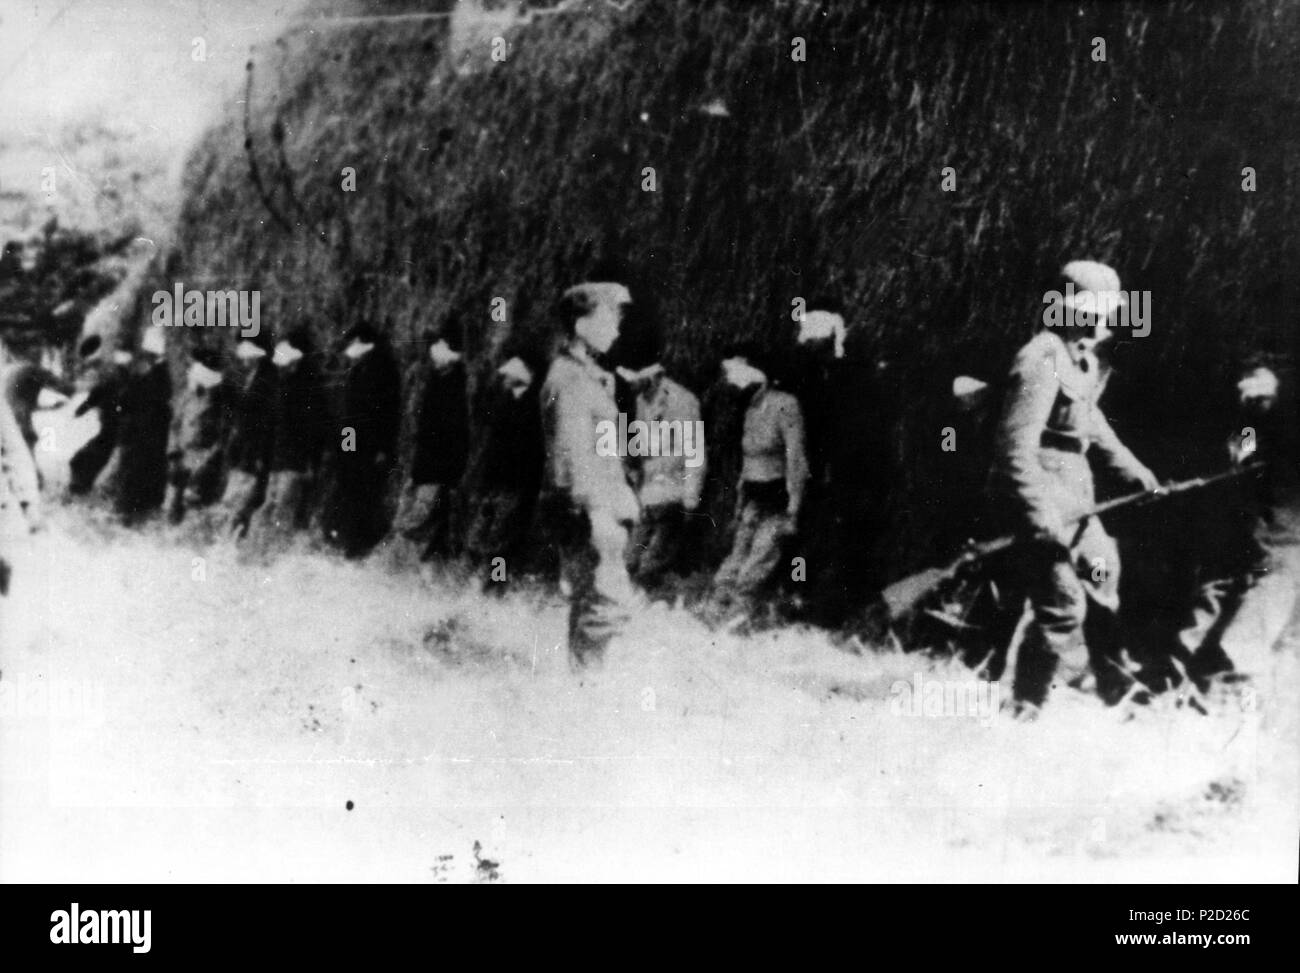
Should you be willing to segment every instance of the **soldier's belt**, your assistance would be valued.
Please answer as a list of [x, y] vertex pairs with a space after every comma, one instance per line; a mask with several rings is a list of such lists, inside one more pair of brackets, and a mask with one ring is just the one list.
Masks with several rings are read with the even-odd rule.
[[1087, 450], [1087, 441], [1079, 437], [1051, 430], [1044, 430], [1040, 439], [1040, 447], [1082, 454]]

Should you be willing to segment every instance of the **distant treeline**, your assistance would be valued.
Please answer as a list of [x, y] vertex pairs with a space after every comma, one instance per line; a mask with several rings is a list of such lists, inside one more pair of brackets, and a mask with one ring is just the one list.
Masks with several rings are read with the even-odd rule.
[[129, 251], [134, 234], [114, 238], [103, 232], [96, 233], [60, 227], [58, 220], [52, 218], [38, 232], [17, 239], [0, 239], [0, 336], [11, 353], [38, 357], [45, 352], [71, 352], [89, 310], [125, 276], [124, 254]]

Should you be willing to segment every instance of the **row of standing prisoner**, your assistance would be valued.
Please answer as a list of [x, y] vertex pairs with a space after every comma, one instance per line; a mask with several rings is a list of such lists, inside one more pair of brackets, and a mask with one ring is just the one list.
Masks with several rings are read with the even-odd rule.
[[[682, 578], [712, 569], [699, 609], [709, 620], [751, 619], [768, 611], [788, 560], [816, 620], [835, 626], [861, 614], [887, 575], [873, 555], [894, 484], [894, 429], [877, 370], [844, 355], [845, 320], [836, 309], [809, 308], [779, 356], [747, 344], [729, 349], [704, 403], [666, 372], [657, 347], [619, 341], [632, 292], [615, 282], [588, 282], [566, 290], [558, 305], [559, 345], [547, 363], [523, 352], [503, 356], [483, 407], [485, 443], [472, 444], [465, 364], [455, 326], [425, 336], [418, 360], [403, 374], [386, 335], [365, 324], [349, 329], [338, 346], [340, 367], [325, 368], [307, 329], [238, 340], [232, 368], [215, 347], [192, 347], [184, 387], [174, 398], [161, 328], [147, 329], [136, 353], [87, 354], [87, 394], [76, 410], [99, 414], [99, 432], [71, 459], [70, 492], [86, 494], [118, 453], [111, 490], [118, 513], [130, 523], [163, 508], [174, 522], [201, 508], [237, 537], [266, 540], [315, 526], [348, 556], [363, 556], [388, 535], [415, 544], [425, 558], [460, 558], [493, 591], [530, 569], [557, 573], [570, 604], [569, 654], [576, 668], [598, 661], [639, 604], [682, 591]], [[1042, 329], [1017, 353], [1005, 384], [981, 520], [986, 531], [1022, 533], [1027, 541], [989, 569], [1001, 602], [982, 623], [993, 651], [982, 671], [999, 678], [1024, 608], [1029, 614], [1013, 675], [1017, 712], [1032, 718], [1055, 686], [1094, 689], [1110, 701], [1132, 697], [1133, 674], [1120, 673], [1119, 553], [1099, 518], [1071, 519], [1094, 503], [1093, 462], [1147, 490], [1158, 491], [1159, 479], [1119, 440], [1098, 404], [1110, 374], [1101, 352], [1125, 299], [1113, 269], [1091, 261], [1074, 261], [1062, 273], [1073, 287], [1066, 306], [1079, 330]], [[1273, 568], [1267, 535], [1274, 526], [1270, 479], [1257, 477], [1214, 499], [1223, 513], [1212, 551], [1201, 550], [1184, 624], [1161, 654], [1202, 687], [1233, 669], [1218, 640], [1249, 585]], [[1258, 363], [1243, 369], [1227, 450], [1233, 463], [1267, 454], [1278, 397], [1276, 374]], [[692, 457], [678, 447], [651, 456], [597, 447], [609, 429], [627, 430], [629, 421], [702, 424], [705, 447]], [[1250, 429], [1249, 457], [1242, 449], [1242, 428]], [[31, 446], [30, 413], [21, 434]]]
[[[481, 401], [482, 443], [474, 449], [460, 328], [449, 326], [423, 336], [416, 361], [403, 371], [385, 334], [363, 323], [345, 333], [329, 366], [304, 327], [278, 337], [239, 338], [232, 356], [215, 347], [189, 347], [184, 384], [174, 395], [162, 328], [146, 330], [136, 353], [89, 354], [77, 414], [98, 414], [100, 431], [71, 458], [70, 493], [83, 496], [101, 481], [123, 521], [133, 523], [161, 511], [175, 523], [197, 510], [239, 538], [260, 544], [296, 531], [317, 529], [348, 556], [364, 556], [387, 536], [413, 543], [425, 559], [459, 559], [495, 593], [523, 573], [559, 574], [571, 517], [556, 516], [557, 498], [601, 496], [609, 469], [628, 492], [618, 564], [639, 596], [671, 598], [701, 567], [713, 577], [706, 612], [734, 617], [763, 610], [777, 563], [796, 532], [817, 533], [828, 564], [817, 609], [830, 625], [861, 604], [880, 575], [869, 566], [870, 546], [855, 540], [877, 532], [885, 484], [879, 459], [889, 447], [877, 384], [866, 369], [842, 359], [842, 317], [815, 310], [798, 329], [803, 367], [795, 371], [808, 389], [828, 389], [833, 394], [801, 397], [765, 379], [778, 370], [752, 346], [735, 348], [703, 400], [666, 372], [657, 349], [640, 345], [627, 366], [602, 370], [616, 409], [608, 417], [591, 409], [576, 443], [567, 424], [559, 438], [543, 426], [547, 408], [586, 372], [574, 372], [571, 342], [546, 361], [529, 350], [504, 354]], [[672, 446], [659, 455], [600, 457], [594, 447], [601, 418], [617, 426], [619, 412], [628, 420], [674, 423]], [[706, 429], [690, 458], [679, 449], [682, 422]]]

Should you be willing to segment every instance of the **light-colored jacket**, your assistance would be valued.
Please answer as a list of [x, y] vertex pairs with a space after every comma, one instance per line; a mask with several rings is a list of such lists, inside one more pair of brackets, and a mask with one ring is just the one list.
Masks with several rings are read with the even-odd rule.
[[765, 385], [756, 392], [743, 418], [741, 482], [770, 482], [784, 479], [791, 507], [796, 509], [800, 506], [809, 472], [805, 443], [805, 431], [801, 408], [794, 395]]
[[22, 430], [8, 403], [0, 396], [0, 537], [22, 533], [39, 513], [40, 499], [39, 482], [34, 457], [24, 438]]
[[[639, 384], [635, 406], [635, 419], [649, 423], [652, 439], [660, 438], [654, 429], [670, 429], [671, 441], [659, 441], [659, 455], [641, 457], [638, 480], [640, 501], [644, 507], [679, 503], [690, 510], [699, 505], [706, 469], [703, 430], [699, 399], [686, 388], [666, 375], [662, 369], [657, 369]], [[688, 465], [682, 438], [692, 436], [693, 465]], [[660, 427], [658, 423], [674, 424]]]
[[635, 513], [638, 507], [622, 458], [616, 455], [599, 455], [596, 448], [602, 422], [618, 423], [618, 410], [614, 395], [614, 377], [581, 352], [569, 348], [557, 355], [550, 367], [540, 395], [543, 431], [546, 444], [546, 460], [543, 487], [544, 492], [568, 495], [575, 504], [588, 510], [609, 510], [621, 516]]
[[1093, 448], [1111, 468], [1128, 478], [1138, 479], [1147, 469], [1118, 438], [1098, 404], [1108, 379], [1094, 353], [1088, 352], [1076, 362], [1062, 339], [1051, 331], [1042, 331], [1020, 350], [1012, 365], [996, 441], [996, 452], [992, 480], [996, 492], [1015, 497], [1030, 525], [1039, 530], [1058, 532], [1066, 519], [1087, 509], [1095, 502], [1093, 478], [1086, 454]]

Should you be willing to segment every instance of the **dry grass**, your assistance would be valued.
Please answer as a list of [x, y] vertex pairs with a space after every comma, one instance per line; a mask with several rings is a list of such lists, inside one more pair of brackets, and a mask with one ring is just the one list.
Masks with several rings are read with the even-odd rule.
[[[1172, 702], [1129, 713], [1064, 694], [1031, 726], [992, 715], [911, 716], [891, 705], [897, 682], [970, 679], [960, 669], [902, 653], [846, 654], [816, 631], [789, 629], [749, 638], [712, 634], [683, 612], [664, 608], [645, 615], [613, 645], [606, 668], [579, 678], [568, 672], [561, 647], [565, 607], [539, 591], [487, 600], [450, 581], [350, 563], [302, 547], [266, 561], [167, 528], [128, 533], [72, 510], [58, 513], [40, 546], [21, 559], [4, 642], [3, 679], [87, 680], [103, 693], [102, 719], [7, 724], [3, 767], [36, 775], [0, 788], [9, 803], [19, 795], [42, 810], [5, 818], [5, 877], [216, 879], [255, 874], [286, 879], [470, 880], [480, 877], [473, 842], [506, 880], [566, 878], [1041, 879], [1263, 879], [1294, 873], [1297, 745], [1294, 636], [1259, 675], [1255, 705], [1225, 695], [1206, 716]], [[113, 853], [84, 845], [108, 825], [114, 829]], [[204, 580], [193, 579], [194, 558], [203, 558]]]

